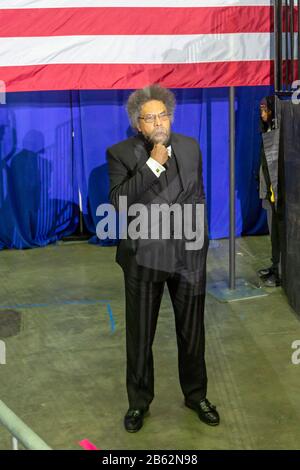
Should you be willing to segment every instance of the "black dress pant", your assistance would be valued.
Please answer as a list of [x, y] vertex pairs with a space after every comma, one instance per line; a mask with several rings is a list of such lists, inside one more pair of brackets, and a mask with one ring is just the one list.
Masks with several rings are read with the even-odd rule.
[[[206, 397], [207, 385], [207, 379], [205, 361], [205, 342], [204, 319], [205, 287], [192, 283], [184, 276], [177, 274], [172, 274], [163, 282], [150, 282], [126, 276], [125, 272], [126, 308], [126, 337], [127, 359], [127, 390], [130, 409], [147, 408], [150, 404], [154, 397], [154, 377], [152, 348], [160, 305], [166, 281], [174, 310], [177, 340], [179, 376], [182, 391], [188, 401], [197, 402]], [[202, 278], [201, 283], [205, 282]]]
[[269, 230], [271, 239], [272, 261], [272, 265], [275, 270], [280, 273], [281, 251], [282, 227], [281, 229], [282, 223], [280, 217], [278, 213], [275, 208], [275, 204], [269, 201], [265, 201], [264, 207], [267, 211], [267, 215], [268, 225]]

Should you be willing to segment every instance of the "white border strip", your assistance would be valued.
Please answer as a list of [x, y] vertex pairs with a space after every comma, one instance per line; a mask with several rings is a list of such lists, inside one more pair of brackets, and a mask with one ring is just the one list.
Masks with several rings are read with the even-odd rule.
[[110, 35], [96, 36], [71, 36], [0, 38], [0, 66], [18, 66], [22, 65], [87, 63], [94, 64], [171, 64], [235, 61], [258, 61], [271, 59], [271, 42], [272, 36], [268, 33], [234, 33], [236, 34], [204, 35], [139, 35], [129, 36], [125, 35], [115, 36]]
[[14, 9], [37, 8], [69, 8], [104, 7], [186, 7], [205, 7], [236, 6], [269, 6], [273, 5], [274, 0], [4, 0], [0, 2], [0, 9]]

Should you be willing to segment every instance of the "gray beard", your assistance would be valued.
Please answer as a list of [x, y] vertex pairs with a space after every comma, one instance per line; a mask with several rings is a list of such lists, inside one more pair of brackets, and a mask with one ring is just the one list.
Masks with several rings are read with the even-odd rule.
[[154, 136], [150, 136], [149, 141], [154, 145], [159, 143], [163, 145], [167, 143], [170, 137], [170, 134], [161, 133], [160, 132], [158, 136], [152, 135]]

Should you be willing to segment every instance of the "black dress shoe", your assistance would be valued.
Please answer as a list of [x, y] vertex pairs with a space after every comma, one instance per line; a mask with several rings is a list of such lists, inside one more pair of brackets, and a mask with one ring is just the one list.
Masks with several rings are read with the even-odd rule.
[[148, 410], [148, 408], [144, 410], [142, 409], [129, 409], [126, 414], [124, 418], [124, 423], [125, 429], [129, 432], [133, 433], [138, 431], [142, 428], [143, 424], [143, 420]]
[[200, 420], [209, 425], [214, 426], [218, 425], [220, 421], [220, 418], [215, 406], [210, 403], [206, 398], [198, 403], [193, 403], [186, 400], [185, 403], [186, 406], [196, 411], [200, 419]]
[[264, 287], [277, 287], [281, 286], [281, 280], [279, 276], [275, 274], [271, 274], [270, 276], [264, 277], [262, 278]]
[[261, 276], [261, 278], [270, 276], [274, 273], [274, 269], [272, 265], [271, 267], [267, 268], [260, 269], [257, 273], [260, 278]]

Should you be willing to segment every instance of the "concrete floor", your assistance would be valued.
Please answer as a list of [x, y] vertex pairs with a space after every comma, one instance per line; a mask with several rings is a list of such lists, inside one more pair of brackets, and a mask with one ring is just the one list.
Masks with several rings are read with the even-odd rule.
[[[2, 320], [0, 338], [6, 342], [6, 365], [0, 365], [0, 398], [54, 449], [80, 449], [78, 441], [88, 439], [102, 449], [300, 449], [300, 365], [292, 365], [292, 342], [300, 339], [300, 321], [289, 306], [281, 288], [269, 289], [267, 297], [231, 303], [220, 303], [208, 294], [206, 305], [206, 355], [209, 381], [208, 398], [217, 405], [221, 416], [221, 425], [215, 429], [201, 423], [194, 412], [184, 407], [178, 380], [174, 321], [169, 297], [166, 290], [161, 309], [154, 349], [156, 380], [156, 396], [151, 408], [151, 412], [139, 434], [128, 434], [123, 427], [123, 416], [127, 409], [127, 399], [125, 385], [125, 339], [123, 279], [121, 269], [114, 263], [115, 249], [75, 243], [23, 251], [2, 251], [0, 269], [0, 313]], [[237, 240], [237, 275], [257, 284], [256, 270], [269, 264], [269, 237], [252, 237]], [[227, 279], [228, 253], [228, 241], [219, 241], [211, 244], [208, 267], [208, 281]], [[11, 448], [10, 435], [0, 426], [0, 449]]]

